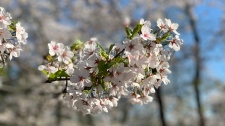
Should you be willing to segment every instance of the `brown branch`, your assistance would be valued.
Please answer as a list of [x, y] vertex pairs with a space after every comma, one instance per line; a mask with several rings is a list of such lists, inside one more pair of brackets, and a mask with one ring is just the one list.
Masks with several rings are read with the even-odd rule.
[[125, 48], [122, 50], [113, 57], [116, 58], [119, 56], [121, 55], [119, 54], [122, 54], [125, 50]]
[[71, 79], [67, 77], [65, 78], [50, 79], [46, 80], [45, 83], [51, 83], [55, 81], [64, 81], [69, 80]]

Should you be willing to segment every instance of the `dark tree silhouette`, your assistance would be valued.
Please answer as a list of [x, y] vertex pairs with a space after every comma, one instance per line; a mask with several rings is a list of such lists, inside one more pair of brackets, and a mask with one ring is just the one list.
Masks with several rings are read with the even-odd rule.
[[200, 54], [200, 42], [198, 34], [196, 25], [195, 20], [192, 13], [191, 12], [191, 6], [188, 4], [186, 4], [185, 10], [189, 19], [190, 24], [192, 31], [195, 43], [194, 53], [194, 57], [196, 66], [195, 67], [195, 71], [193, 81], [193, 85], [195, 94], [195, 98], [197, 105], [198, 112], [199, 118], [199, 126], [205, 126], [205, 121], [204, 117], [203, 110], [201, 102], [201, 95], [200, 97], [201, 93], [199, 87], [201, 78], [200, 77], [201, 66], [202, 64]]

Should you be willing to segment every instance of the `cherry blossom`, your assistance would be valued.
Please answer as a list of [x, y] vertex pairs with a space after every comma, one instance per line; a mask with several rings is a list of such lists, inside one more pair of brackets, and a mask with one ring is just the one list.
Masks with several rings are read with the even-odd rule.
[[26, 44], [27, 43], [26, 39], [28, 38], [28, 35], [25, 31], [25, 30], [21, 25], [19, 21], [16, 25], [16, 36], [18, 40], [19, 44], [20, 43]]
[[0, 29], [0, 39], [10, 39], [12, 36], [8, 29], [2, 28], [4, 29]]
[[143, 17], [140, 21], [140, 24], [143, 25], [150, 25], [150, 21], [144, 21]]
[[163, 19], [158, 19], [157, 21], [157, 25], [160, 29], [164, 31], [167, 30], [167, 26], [166, 25], [162, 20]]
[[170, 19], [165, 19], [167, 27], [168, 27], [169, 31], [171, 31], [177, 35], [181, 35], [176, 31], [179, 25], [176, 23], [172, 23]]
[[61, 43], [57, 43], [53, 41], [50, 42], [52, 43], [48, 43], [49, 50], [49, 54], [52, 56], [56, 55], [57, 54], [58, 56], [61, 51], [62, 53], [62, 49], [64, 48], [64, 45]]
[[77, 74], [76, 75], [71, 77], [70, 80], [72, 83], [77, 83], [77, 87], [79, 88], [83, 88], [84, 86], [88, 86], [88, 88], [91, 84], [89, 77], [89, 72], [87, 70], [83, 69], [77, 70], [77, 69], [73, 72]]
[[[168, 76], [171, 73], [168, 62], [172, 53], [179, 50], [184, 41], [179, 38], [179, 33], [177, 33], [178, 24], [172, 23], [168, 18], [164, 21], [158, 18], [157, 23], [158, 29], [155, 30], [150, 28], [151, 25], [149, 21], [145, 21], [142, 18], [134, 31], [130, 30], [134, 35], [129, 36], [120, 44], [111, 45], [109, 49], [105, 49], [98, 44], [96, 38], [92, 38], [84, 43], [79, 41], [75, 43], [70, 47], [66, 46], [61, 43], [52, 42], [48, 44], [49, 48], [49, 59], [45, 65], [40, 65], [38, 69], [46, 74], [47, 71], [48, 82], [57, 81], [61, 79], [65, 79], [64, 85], [66, 85], [65, 90], [63, 90], [64, 95], [64, 99], [68, 104], [68, 105], [85, 114], [95, 114], [109, 111], [110, 108], [118, 106], [118, 100], [122, 97], [126, 97], [133, 104], [140, 104], [138, 105], [146, 104], [153, 101], [151, 94], [156, 92], [155, 88], [159, 88], [163, 82], [166, 85], [170, 83]], [[50, 73], [53, 77], [49, 76]], [[62, 72], [62, 75], [58, 74]]]
[[3, 29], [9, 27], [7, 26], [11, 24], [11, 19], [12, 19], [11, 15], [7, 12], [6, 12], [4, 8], [0, 7], [0, 29]]
[[184, 43], [182, 42], [184, 41], [180, 40], [178, 35], [177, 35], [170, 41], [169, 46], [169, 47], [175, 50], [175, 51], [179, 51], [180, 50], [180, 46]]
[[154, 34], [150, 33], [150, 29], [147, 25], [143, 25], [145, 26], [142, 26], [141, 31], [142, 34], [140, 36], [142, 39], [147, 40], [156, 40], [156, 38]]
[[60, 52], [58, 57], [58, 61], [62, 61], [66, 64], [69, 64], [71, 61], [71, 59], [74, 55], [72, 51], [70, 51], [69, 47], [65, 47], [65, 48], [60, 51], [62, 52]]
[[11, 50], [9, 58], [11, 61], [12, 57], [12, 56], [17, 57], [21, 56], [20, 55], [20, 51], [22, 51], [22, 49], [14, 47], [12, 48], [11, 49]]
[[37, 68], [42, 71], [43, 70], [45, 70], [50, 73], [55, 73], [59, 70], [54, 66], [52, 66], [49, 64], [45, 65], [41, 65]]
[[20, 55], [20, 51], [22, 51], [21, 47], [21, 43], [24, 44], [28, 43], [27, 42], [28, 35], [25, 31], [25, 30], [21, 25], [20, 23], [15, 21], [11, 21], [12, 17], [11, 16], [8, 12], [6, 12], [4, 8], [0, 7], [0, 48], [1, 54], [0, 52], [1, 58], [0, 66], [3, 67], [5, 66], [6, 62], [5, 62], [7, 59], [12, 60], [12, 57], [19, 57]]

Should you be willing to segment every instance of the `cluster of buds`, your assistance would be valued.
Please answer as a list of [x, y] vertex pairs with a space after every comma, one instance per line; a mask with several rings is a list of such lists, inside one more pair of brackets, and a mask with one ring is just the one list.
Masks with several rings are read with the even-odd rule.
[[137, 104], [141, 105], [153, 101], [152, 93], [155, 93], [155, 88], [158, 88], [162, 82], [167, 85], [170, 81], [166, 76], [171, 73], [168, 62], [172, 53], [179, 50], [183, 42], [179, 37], [179, 33], [177, 32], [178, 24], [172, 22], [168, 19], [162, 20], [158, 18], [156, 31], [150, 28], [151, 25], [149, 21], [144, 21], [142, 18], [139, 23], [132, 29], [126, 26], [127, 37], [122, 44], [113, 44], [107, 49], [105, 49], [98, 44], [96, 39], [94, 37], [88, 41], [83, 43], [79, 41], [75, 43], [69, 48], [60, 43], [53, 42], [49, 43], [49, 57], [46, 64], [39, 67], [39, 70], [43, 71], [48, 77], [47, 83], [48, 82], [64, 80], [66, 84], [64, 91], [63, 89], [64, 98], [69, 104], [69, 105], [77, 110], [81, 111], [85, 114], [94, 114], [102, 112], [108, 112], [108, 109], [118, 106], [117, 105], [118, 100], [122, 97], [127, 97], [132, 104]]
[[11, 61], [12, 57], [19, 57], [20, 55], [20, 51], [22, 51], [21, 47], [21, 43], [24, 44], [28, 43], [27, 42], [26, 40], [28, 36], [28, 35], [25, 31], [25, 29], [21, 26], [20, 22], [15, 21], [11, 21], [12, 17], [11, 16], [8, 12], [6, 12], [4, 8], [0, 7], [0, 57], [0, 67], [4, 67], [5, 64], [6, 66], [6, 60], [9, 58]]

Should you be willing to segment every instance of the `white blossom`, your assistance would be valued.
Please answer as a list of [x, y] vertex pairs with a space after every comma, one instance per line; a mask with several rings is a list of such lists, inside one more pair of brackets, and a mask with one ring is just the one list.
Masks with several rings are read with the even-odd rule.
[[[66, 81], [66, 94], [64, 98], [68, 105], [85, 114], [95, 114], [103, 112], [108, 112], [112, 107], [116, 107], [118, 104], [118, 100], [122, 97], [127, 97], [132, 104], [140, 104], [138, 105], [146, 104], [153, 101], [151, 94], [156, 92], [155, 88], [158, 88], [163, 83], [167, 85], [170, 81], [167, 76], [172, 72], [169, 69], [169, 62], [170, 56], [174, 51], [172, 50], [178, 51], [183, 42], [179, 37], [179, 33], [177, 33], [178, 24], [172, 22], [168, 19], [163, 20], [159, 19], [157, 21], [158, 30], [154, 30], [150, 28], [150, 22], [143, 19], [141, 19], [138, 25], [142, 27], [141, 28], [138, 35], [126, 38], [121, 45], [117, 43], [109, 52], [105, 51], [96, 43], [97, 39], [93, 38], [82, 44], [82, 48], [75, 52], [71, 51], [69, 47], [65, 46], [61, 43], [52, 42], [48, 44], [49, 48], [49, 54], [52, 56], [46, 65], [41, 65], [38, 69], [42, 71], [45, 70], [49, 73], [54, 73], [58, 71], [64, 71], [68, 75], [70, 79]], [[15, 45], [11, 45], [2, 41], [2, 45], [9, 47]], [[76, 59], [72, 59], [75, 55]], [[173, 34], [166, 34], [171, 33]]]
[[156, 40], [156, 38], [154, 34], [150, 33], [151, 30], [147, 25], [143, 25], [141, 29], [141, 33], [143, 33], [139, 36], [143, 39], [146, 40]]
[[19, 21], [16, 25], [16, 36], [18, 40], [19, 44], [20, 43], [26, 44], [27, 43], [26, 39], [28, 38], [28, 35], [25, 31], [25, 30], [21, 25]]
[[9, 27], [7, 26], [11, 24], [11, 19], [12, 19], [11, 15], [7, 12], [6, 12], [4, 8], [0, 7], [0, 29], [3, 29]]
[[64, 49], [60, 50], [60, 53], [58, 57], [58, 61], [62, 61], [66, 64], [69, 64], [71, 61], [71, 59], [74, 55], [75, 54], [71, 51], [70, 51], [69, 47], [66, 46]]
[[61, 43], [57, 43], [53, 41], [50, 42], [52, 43], [48, 43], [49, 50], [49, 54], [52, 56], [61, 54], [59, 53], [62, 52], [62, 51], [64, 47], [65, 46]]

